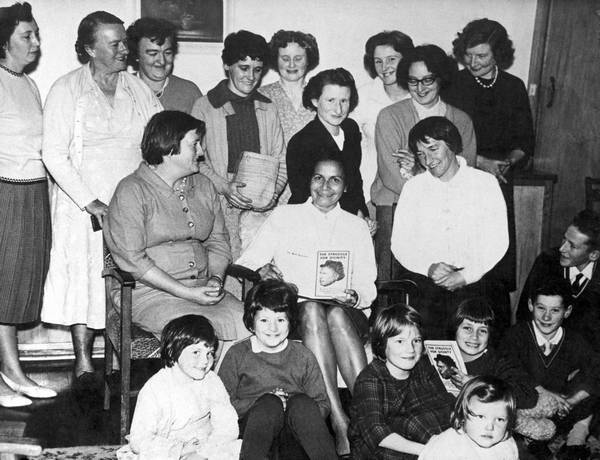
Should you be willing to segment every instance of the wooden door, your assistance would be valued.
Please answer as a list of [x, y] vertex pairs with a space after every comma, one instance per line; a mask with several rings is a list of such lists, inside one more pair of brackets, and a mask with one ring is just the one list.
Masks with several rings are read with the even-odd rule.
[[536, 127], [537, 137], [534, 164], [536, 170], [558, 174], [558, 181], [555, 187], [552, 217], [551, 240], [553, 245], [559, 244], [566, 227], [574, 214], [585, 207], [584, 190], [584, 180], [586, 176], [600, 177], [600, 0], [539, 0], [532, 58], [539, 55], [542, 69], [536, 76], [536, 67], [533, 61], [530, 76], [530, 94], [533, 95], [532, 84], [537, 84], [537, 122]]

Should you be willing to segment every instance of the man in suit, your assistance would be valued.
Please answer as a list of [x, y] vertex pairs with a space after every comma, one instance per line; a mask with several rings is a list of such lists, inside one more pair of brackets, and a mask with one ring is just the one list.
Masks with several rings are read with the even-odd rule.
[[522, 291], [517, 311], [517, 320], [527, 320], [529, 316], [527, 300], [530, 293], [531, 286], [537, 286], [545, 279], [557, 277], [562, 277], [570, 282], [574, 300], [572, 313], [569, 319], [565, 322], [565, 326], [578, 330], [594, 348], [596, 351], [600, 351], [600, 282], [600, 272], [598, 268], [600, 255], [600, 215], [592, 211], [584, 210], [576, 215], [565, 232], [561, 246], [542, 253], [536, 259]]

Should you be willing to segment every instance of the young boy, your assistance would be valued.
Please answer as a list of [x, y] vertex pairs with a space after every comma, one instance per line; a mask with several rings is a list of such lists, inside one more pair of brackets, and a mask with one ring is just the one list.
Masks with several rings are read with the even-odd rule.
[[[572, 307], [571, 288], [568, 282], [561, 278], [546, 280], [532, 289], [528, 304], [531, 315], [531, 321], [518, 323], [507, 332], [501, 343], [500, 351], [518, 362], [526, 370], [536, 383], [538, 392], [547, 392], [558, 401], [560, 422], [559, 427], [569, 430], [567, 440], [561, 451], [559, 458], [568, 459], [589, 458], [589, 449], [585, 446], [594, 407], [597, 403], [600, 386], [600, 358], [578, 332], [562, 327], [563, 321], [571, 315]], [[540, 446], [535, 446], [540, 458], [546, 458], [548, 451], [546, 446], [540, 450]]]

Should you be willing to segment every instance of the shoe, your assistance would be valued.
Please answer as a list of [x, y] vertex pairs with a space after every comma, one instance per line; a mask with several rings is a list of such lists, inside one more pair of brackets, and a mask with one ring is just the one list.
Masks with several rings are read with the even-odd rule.
[[30, 399], [18, 394], [11, 394], [9, 395], [4, 395], [0, 396], [0, 406], [7, 408], [22, 407], [27, 406], [32, 404], [32, 401]]
[[44, 387], [37, 385], [26, 386], [18, 384], [10, 379], [4, 374], [0, 371], [0, 375], [8, 387], [17, 393], [21, 393], [29, 397], [34, 398], [53, 398], [57, 396], [57, 392], [49, 388]]
[[536, 459], [541, 460], [548, 460], [552, 458], [552, 453], [548, 446], [548, 442], [532, 440], [527, 446], [527, 451], [533, 455]]
[[94, 391], [98, 391], [101, 387], [101, 380], [97, 377], [95, 372], [84, 371], [80, 375], [73, 378], [72, 387], [75, 391], [83, 392]]
[[565, 443], [557, 453], [557, 459], [564, 460], [588, 460], [591, 454], [590, 450], [587, 446], [583, 445], [575, 445], [567, 446]]

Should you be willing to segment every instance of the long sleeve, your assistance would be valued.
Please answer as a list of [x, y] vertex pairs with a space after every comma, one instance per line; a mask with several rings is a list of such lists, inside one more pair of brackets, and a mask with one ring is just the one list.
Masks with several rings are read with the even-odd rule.
[[[401, 106], [395, 104], [382, 110], [378, 116], [375, 128], [375, 142], [377, 153], [377, 158], [378, 176], [383, 184], [383, 186], [397, 195], [400, 195], [406, 179], [400, 175], [400, 167], [395, 158], [391, 155], [399, 149], [408, 149], [408, 134], [409, 128], [400, 123], [400, 118], [394, 116], [394, 112], [400, 110], [399, 107], [408, 110], [409, 106], [406, 103]], [[415, 115], [413, 125], [418, 121]]]
[[218, 375], [222, 382], [229, 396], [230, 401], [238, 416], [245, 414], [253, 402], [239, 398], [238, 389], [240, 382], [240, 376], [238, 371], [241, 367], [241, 362], [243, 357], [240, 353], [240, 348], [234, 346], [230, 348], [224, 357], [218, 372]]
[[283, 132], [280, 121], [274, 106], [269, 109], [272, 113], [268, 114], [266, 122], [269, 124], [267, 137], [270, 142], [270, 150], [268, 153], [269, 156], [273, 156], [279, 160], [279, 170], [275, 187], [275, 193], [280, 196], [287, 183], [286, 147]]
[[305, 136], [304, 132], [307, 127], [294, 135], [288, 143], [286, 155], [287, 175], [289, 185], [291, 191], [290, 204], [295, 204], [303, 202], [310, 194], [310, 186], [309, 182], [312, 171], [309, 153], [306, 151]]
[[446, 117], [455, 124], [461, 136], [463, 147], [461, 155], [466, 161], [468, 166], [476, 167], [477, 147], [476, 137], [472, 121], [470, 117], [467, 114], [452, 106], [447, 106], [447, 112]]
[[74, 137], [75, 121], [75, 116], [77, 101], [73, 89], [68, 85], [69, 81], [64, 77], [53, 85], [47, 97], [44, 108], [42, 158], [46, 167], [58, 185], [70, 198], [82, 210], [96, 198], [96, 194], [87, 186], [74, 162], [73, 149], [77, 148]]
[[520, 163], [526, 164], [528, 160], [533, 154], [535, 139], [532, 116], [529, 101], [524, 83], [520, 79], [516, 79], [512, 94], [506, 96], [513, 99], [512, 110], [507, 130], [510, 134], [510, 138], [507, 142], [510, 150], [519, 149], [523, 151], [526, 156]]

